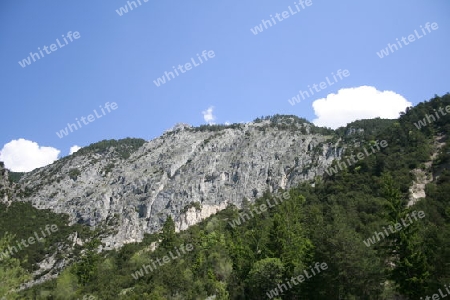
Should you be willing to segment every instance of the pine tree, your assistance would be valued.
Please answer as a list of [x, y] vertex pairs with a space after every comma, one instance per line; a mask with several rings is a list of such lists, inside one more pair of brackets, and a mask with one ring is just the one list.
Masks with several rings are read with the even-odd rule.
[[[390, 274], [391, 279], [394, 280], [398, 287], [398, 291], [402, 294], [411, 297], [419, 297], [426, 292], [426, 284], [430, 274], [430, 267], [426, 257], [420, 249], [420, 244], [421, 240], [418, 234], [418, 223], [416, 221], [387, 237], [385, 243], [393, 267]], [[394, 226], [398, 223], [402, 224], [402, 220], [405, 220], [410, 211], [405, 205], [406, 201], [403, 199], [399, 190], [395, 185], [393, 178], [388, 174], [383, 174], [382, 178], [383, 184], [383, 195], [386, 200], [386, 210], [387, 208], [386, 218], [390, 226]]]
[[171, 216], [168, 216], [163, 226], [162, 232], [160, 236], [162, 240], [160, 246], [166, 249], [172, 249], [177, 246], [177, 239], [175, 231], [175, 224]]

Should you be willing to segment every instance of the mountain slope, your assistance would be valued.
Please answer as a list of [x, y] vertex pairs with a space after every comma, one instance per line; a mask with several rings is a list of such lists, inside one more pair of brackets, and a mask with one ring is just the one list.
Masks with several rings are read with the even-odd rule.
[[[57, 299], [70, 287], [70, 298], [93, 294], [100, 299], [262, 299], [278, 295], [278, 299], [361, 299], [396, 300], [416, 299], [438, 293], [450, 279], [448, 264], [450, 260], [450, 214], [449, 203], [450, 181], [448, 139], [450, 114], [440, 123], [431, 123], [419, 131], [414, 125], [438, 103], [450, 106], [450, 94], [419, 107], [410, 109], [396, 121], [371, 120], [358, 122], [362, 129], [351, 123], [329, 139], [339, 153], [338, 160], [345, 160], [371, 146], [378, 140], [386, 140], [389, 146], [365, 158], [331, 176], [318, 176], [312, 181], [304, 181], [283, 194], [283, 200], [271, 193], [265, 193], [253, 202], [243, 201], [240, 210], [232, 205], [184, 231], [175, 234], [175, 223], [168, 217], [162, 232], [146, 235], [142, 243], [129, 243], [118, 249], [97, 254], [89, 248], [79, 262], [67, 268], [59, 278], [22, 292], [24, 298], [46, 299], [42, 295], [51, 296]], [[435, 159], [431, 167], [432, 181], [425, 185], [425, 197], [408, 207], [410, 191], [414, 178], [413, 170], [424, 168], [431, 156]], [[192, 245], [193, 250], [166, 261], [163, 257], [183, 246]], [[400, 224], [403, 220], [417, 212], [423, 213], [423, 218]], [[318, 264], [327, 267], [312, 276], [311, 269]], [[389, 234], [387, 228], [398, 223], [400, 229]], [[438, 149], [433, 146], [438, 136], [443, 145]], [[172, 138], [177, 137], [180, 133], [169, 133]], [[192, 204], [191, 210], [198, 209], [198, 205]], [[207, 127], [199, 132], [208, 133]]]
[[21, 201], [29, 201], [36, 207], [70, 215], [70, 222], [110, 228], [112, 233], [102, 241], [107, 248], [119, 247], [126, 243], [142, 240], [144, 234], [158, 231], [168, 216], [173, 216], [177, 230], [183, 230], [231, 204], [240, 207], [243, 199], [253, 200], [267, 190], [272, 192], [281, 188], [286, 189], [321, 175], [342, 150], [334, 143], [329, 142], [332, 136], [312, 132], [328, 132], [293, 116], [275, 116], [256, 120], [249, 124], [235, 124], [228, 126], [203, 126], [196, 128], [184, 125], [176, 127], [158, 138], [148, 142], [130, 139], [110, 144], [104, 140], [101, 145], [95, 144], [80, 150], [74, 155], [65, 158], [51, 165], [24, 175], [20, 181], [23, 191], [20, 196]]

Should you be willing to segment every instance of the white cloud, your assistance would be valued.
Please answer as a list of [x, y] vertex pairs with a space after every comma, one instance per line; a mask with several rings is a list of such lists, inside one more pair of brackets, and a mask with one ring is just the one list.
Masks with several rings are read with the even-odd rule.
[[70, 152], [69, 155], [71, 155], [76, 152], [80, 149], [82, 148], [76, 145], [75, 145], [70, 148]]
[[29, 172], [36, 168], [42, 167], [50, 164], [57, 160], [58, 156], [61, 151], [55, 148], [39, 146], [36, 142], [34, 142], [20, 138], [20, 139], [11, 141], [3, 146], [0, 155], [0, 161], [5, 162], [5, 167], [15, 172]]
[[210, 124], [214, 124], [213, 121], [217, 118], [213, 115], [213, 111], [214, 107], [212, 106], [205, 111], [202, 111], [203, 117], [205, 121], [206, 122]]
[[398, 118], [401, 111], [405, 111], [407, 107], [412, 106], [412, 103], [408, 101], [402, 96], [392, 91], [378, 91], [375, 87], [367, 86], [362, 86], [354, 88], [347, 88], [341, 89], [335, 94], [330, 94], [325, 98], [315, 100], [312, 105], [317, 118], [312, 121], [317, 126], [330, 127], [335, 129], [348, 123], [360, 119], [365, 119], [378, 117], [392, 119]]

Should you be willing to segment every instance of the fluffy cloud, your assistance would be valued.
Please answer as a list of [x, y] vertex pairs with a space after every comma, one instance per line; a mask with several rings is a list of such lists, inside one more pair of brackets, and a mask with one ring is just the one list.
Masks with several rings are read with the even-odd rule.
[[5, 162], [5, 167], [15, 172], [29, 172], [36, 168], [42, 167], [50, 164], [57, 160], [60, 150], [50, 147], [43, 147], [34, 142], [20, 138], [22, 139], [13, 140], [3, 146], [0, 155], [0, 161]]
[[317, 118], [312, 121], [316, 126], [330, 127], [335, 129], [348, 123], [360, 119], [365, 119], [378, 117], [391, 119], [398, 118], [401, 111], [405, 111], [407, 107], [412, 106], [412, 103], [408, 101], [402, 96], [392, 91], [378, 91], [375, 87], [367, 86], [362, 86], [354, 88], [347, 88], [341, 89], [335, 94], [330, 94], [325, 98], [315, 100], [312, 105]]
[[205, 121], [206, 122], [210, 124], [214, 124], [213, 121], [217, 118], [213, 115], [213, 111], [214, 107], [213, 108], [212, 106], [207, 109], [208, 110], [202, 111], [203, 117]]
[[69, 155], [71, 155], [76, 152], [80, 149], [82, 148], [76, 145], [75, 145], [70, 148], [70, 152]]

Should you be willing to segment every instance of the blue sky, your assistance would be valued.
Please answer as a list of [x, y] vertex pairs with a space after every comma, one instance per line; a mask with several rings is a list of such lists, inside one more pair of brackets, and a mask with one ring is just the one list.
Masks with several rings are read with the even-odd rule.
[[[449, 92], [450, 3], [446, 0], [426, 1], [321, 1], [311, 0], [310, 6], [291, 0], [265, 1], [172, 1], [140, 0], [141, 5], [120, 15], [115, 11], [128, 4], [123, 0], [97, 1], [45, 1], [21, 1], [3, 0], [0, 5], [0, 67], [1, 90], [0, 147], [16, 140], [3, 150], [0, 158], [12, 169], [19, 170], [18, 165], [34, 166], [38, 160], [42, 166], [54, 160], [56, 156], [66, 156], [73, 145], [84, 146], [105, 139], [137, 137], [149, 140], [158, 136], [178, 122], [200, 125], [208, 121], [216, 123], [252, 121], [255, 117], [277, 114], [294, 114], [324, 126], [334, 127], [355, 119], [374, 116], [388, 117], [407, 106]], [[302, 90], [331, 78], [339, 69], [348, 71], [348, 75], [292, 106], [288, 101]], [[153, 82], [177, 66], [191, 62], [192, 57], [199, 65], [158, 87]], [[40, 48], [56, 43], [56, 38], [65, 46], [23, 67], [18, 63]], [[102, 116], [61, 138], [56, 134], [77, 118], [86, 117], [95, 110]], [[415, 29], [422, 37], [381, 58], [376, 53], [404, 37], [414, 33]], [[255, 35], [251, 29], [278, 13], [289, 10], [289, 6], [296, 13]], [[215, 56], [200, 64], [196, 56], [204, 51], [214, 51]], [[99, 107], [108, 102], [117, 104], [117, 108], [101, 115]], [[64, 44], [62, 37], [70, 32], [79, 32], [79, 38]], [[438, 28], [423, 34], [426, 22], [438, 24]], [[209, 109], [210, 119], [201, 114]]]

